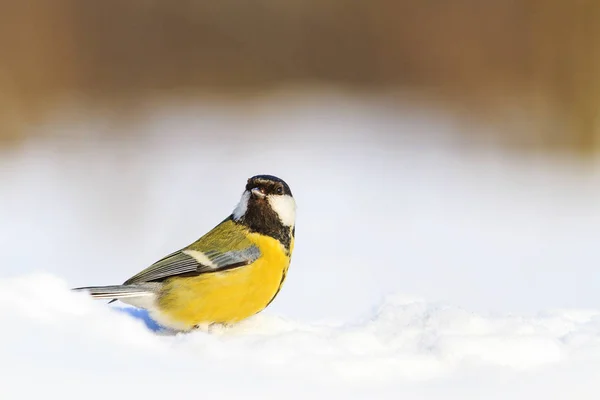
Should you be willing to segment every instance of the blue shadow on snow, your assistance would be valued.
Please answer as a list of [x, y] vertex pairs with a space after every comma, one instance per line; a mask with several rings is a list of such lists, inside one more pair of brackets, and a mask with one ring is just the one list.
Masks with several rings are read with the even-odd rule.
[[160, 331], [165, 329], [151, 318], [147, 310], [130, 307], [111, 307], [115, 310], [127, 314], [136, 319], [143, 321], [147, 328], [154, 332]]

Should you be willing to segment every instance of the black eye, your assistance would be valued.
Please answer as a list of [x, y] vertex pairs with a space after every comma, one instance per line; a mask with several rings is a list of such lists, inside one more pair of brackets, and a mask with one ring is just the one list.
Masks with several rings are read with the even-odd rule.
[[279, 185], [276, 189], [276, 193], [281, 195], [282, 193], [283, 195], [283, 188], [280, 186]]

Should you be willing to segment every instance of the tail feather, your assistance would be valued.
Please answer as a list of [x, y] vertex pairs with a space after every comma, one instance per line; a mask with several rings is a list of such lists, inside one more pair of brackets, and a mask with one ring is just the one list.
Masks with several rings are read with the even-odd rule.
[[132, 285], [115, 285], [111, 286], [98, 286], [73, 288], [73, 290], [76, 291], [88, 292], [93, 297], [97, 299], [118, 299], [139, 297], [146, 296], [153, 296], [155, 293], [147, 287], [144, 287]]

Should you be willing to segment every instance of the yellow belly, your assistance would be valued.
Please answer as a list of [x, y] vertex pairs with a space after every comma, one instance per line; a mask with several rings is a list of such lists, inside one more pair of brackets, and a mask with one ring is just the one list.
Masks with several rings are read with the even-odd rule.
[[223, 272], [208, 273], [193, 277], [174, 278], [167, 281], [161, 291], [157, 302], [158, 310], [164, 319], [172, 320], [172, 325], [185, 329], [190, 329], [197, 325], [215, 323], [234, 323], [256, 314], [265, 308], [274, 298], [285, 278], [289, 264], [290, 258], [281, 244], [276, 239], [251, 233], [248, 238], [261, 249], [261, 258], [249, 265]]

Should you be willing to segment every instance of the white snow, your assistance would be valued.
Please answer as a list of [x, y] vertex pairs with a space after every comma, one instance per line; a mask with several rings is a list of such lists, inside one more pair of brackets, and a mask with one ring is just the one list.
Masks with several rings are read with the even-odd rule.
[[[596, 399], [600, 386], [600, 251], [600, 163], [547, 156], [531, 156], [493, 149], [481, 144], [459, 147], [453, 132], [461, 126], [450, 118], [421, 111], [394, 112], [384, 104], [325, 98], [288, 103], [278, 100], [250, 109], [202, 105], [159, 110], [128, 126], [97, 115], [38, 128], [58, 132], [63, 139], [34, 139], [21, 148], [0, 153], [0, 318], [0, 399], [60, 398], [73, 399], [207, 397], [217, 398], [512, 399]], [[145, 313], [121, 306], [113, 307], [69, 291], [68, 287], [119, 283], [162, 256], [192, 241], [230, 213], [250, 176], [263, 173], [278, 175], [289, 183], [298, 204], [296, 247], [286, 286], [268, 310], [235, 327], [175, 335], [157, 331]], [[134, 137], [105, 139], [99, 133], [133, 131]]]
[[51, 275], [39, 273], [3, 280], [0, 284], [0, 320], [4, 327], [1, 345], [4, 399], [36, 398], [42, 395], [99, 399], [112, 395], [121, 398], [145, 396], [152, 398], [199, 392], [206, 396], [222, 396], [260, 398], [303, 398], [308, 395], [350, 398], [396, 398], [403, 395], [412, 398], [521, 398], [546, 395], [542, 398], [595, 398], [598, 387], [600, 354], [600, 311], [560, 311], [527, 317], [481, 315], [454, 307], [417, 300], [388, 298], [367, 318], [348, 324], [302, 323], [281, 317], [263, 314], [232, 328], [174, 336], [156, 335], [140, 321], [68, 290], [65, 282]]

